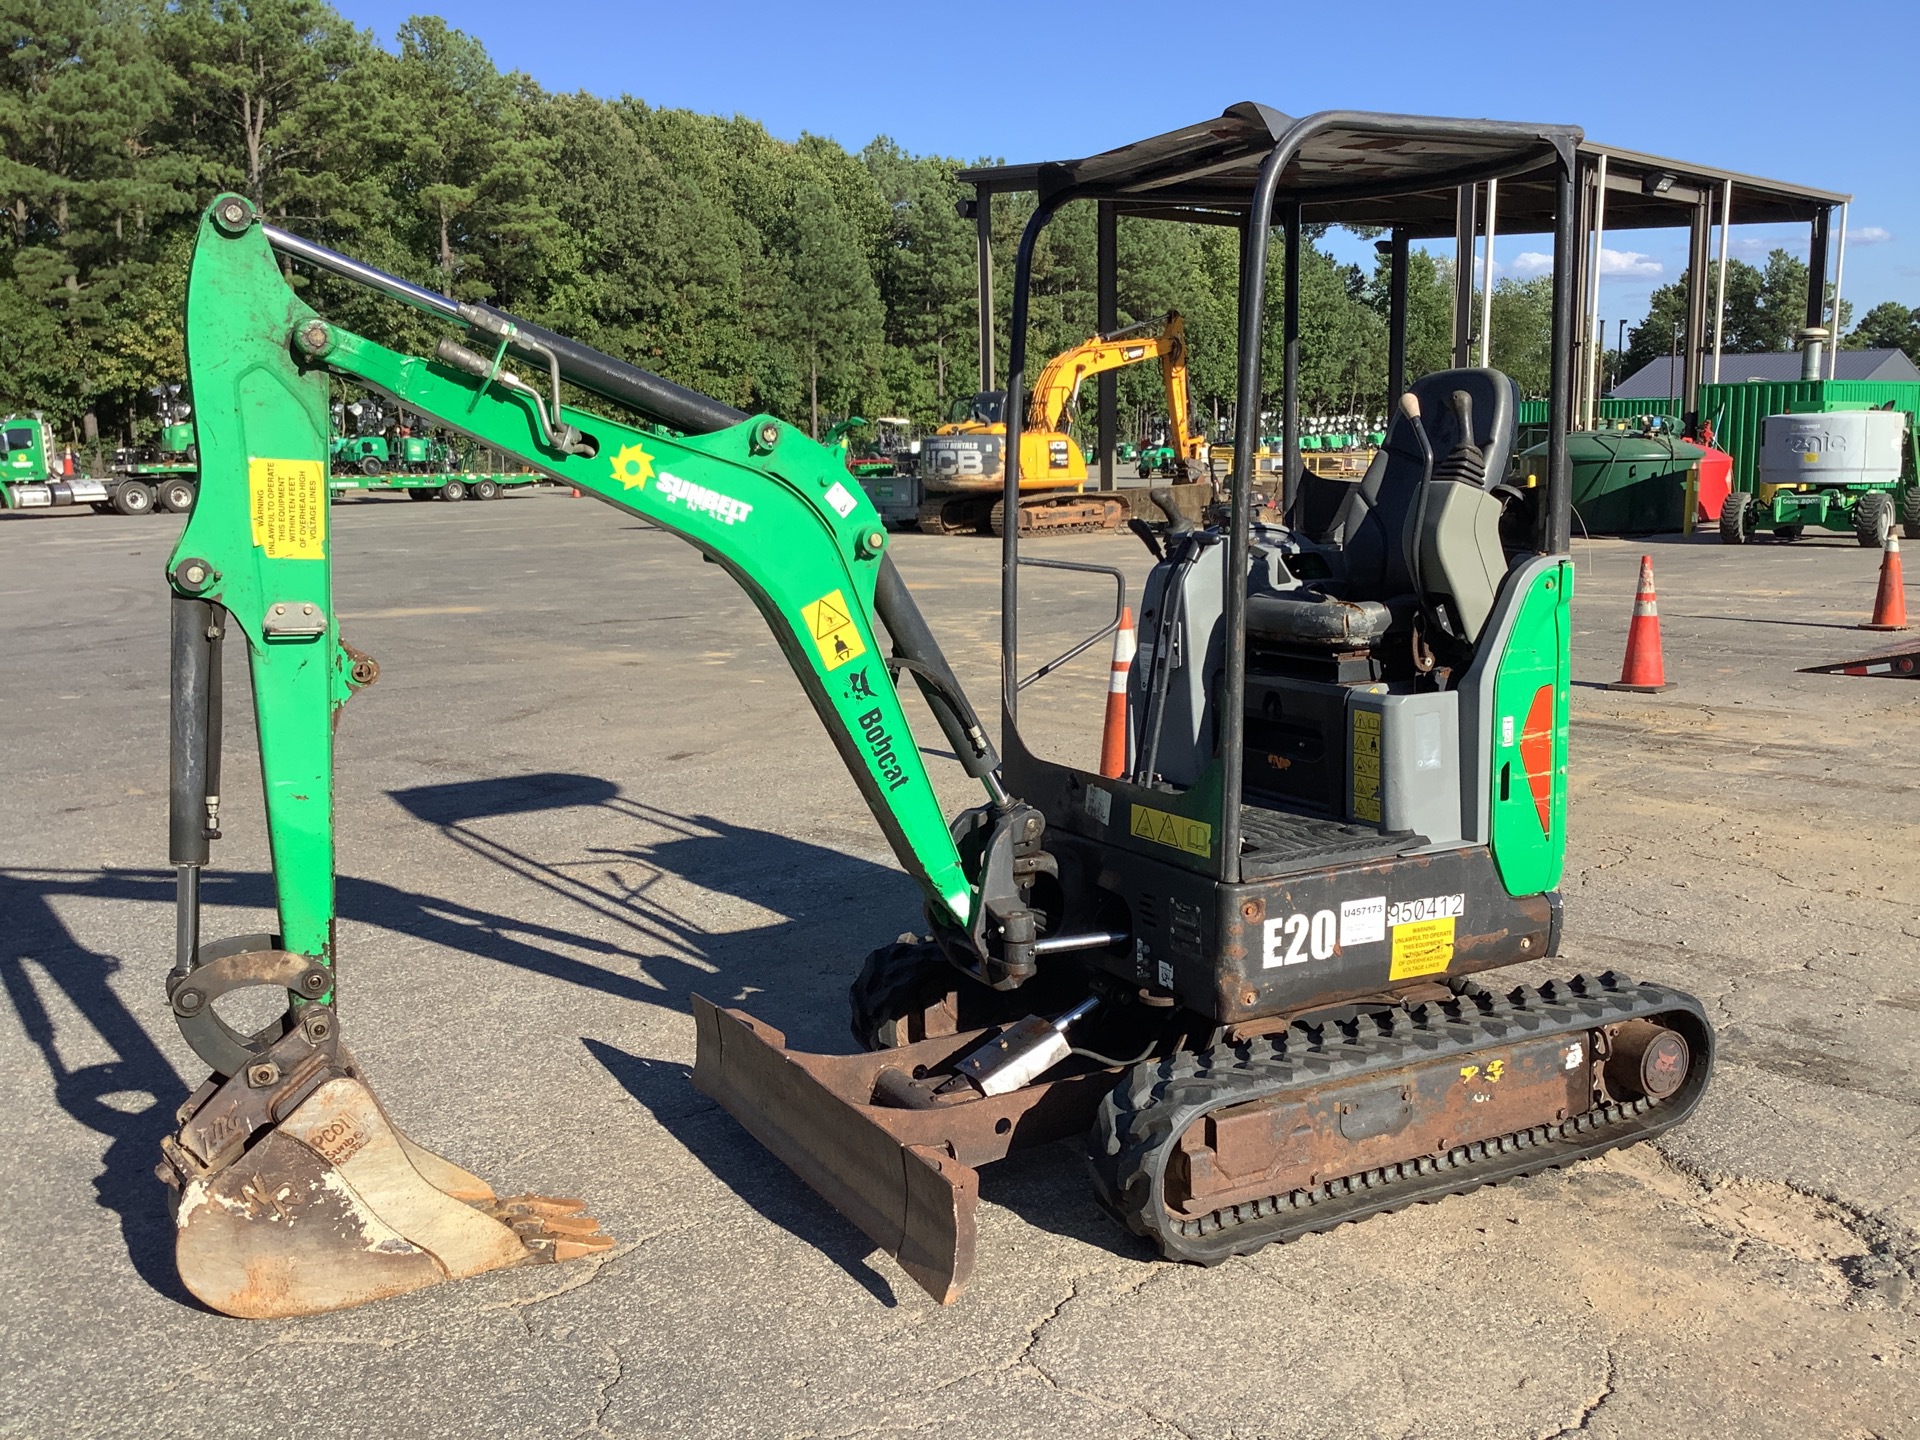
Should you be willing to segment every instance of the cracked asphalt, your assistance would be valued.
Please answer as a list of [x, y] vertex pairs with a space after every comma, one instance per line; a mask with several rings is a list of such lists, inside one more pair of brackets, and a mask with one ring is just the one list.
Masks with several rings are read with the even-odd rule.
[[[1572, 832], [1564, 958], [1513, 978], [1616, 968], [1694, 991], [1720, 1027], [1718, 1077], [1692, 1120], [1654, 1144], [1200, 1269], [1158, 1263], [1099, 1214], [1073, 1143], [1021, 1155], [983, 1173], [979, 1269], [961, 1302], [942, 1310], [690, 1086], [689, 991], [745, 1007], [809, 1049], [846, 1049], [844, 991], [864, 952], [916, 924], [917, 904], [752, 608], [721, 572], [666, 535], [551, 491], [450, 508], [361, 499], [336, 509], [337, 607], [383, 678], [351, 703], [338, 731], [342, 1026], [388, 1108], [415, 1137], [511, 1190], [582, 1195], [620, 1244], [598, 1260], [504, 1272], [332, 1316], [278, 1323], [233, 1321], [195, 1307], [173, 1277], [165, 1193], [151, 1171], [171, 1113], [204, 1073], [164, 1011], [173, 883], [165, 865], [167, 557], [179, 520], [56, 514], [0, 517], [6, 825], [0, 836], [0, 1065], [13, 1137], [0, 1158], [0, 1434], [26, 1436], [882, 1436], [1027, 1436], [1920, 1436], [1920, 1196], [1912, 1160], [1920, 1130], [1920, 932], [1913, 685], [1795, 673], [1885, 646], [1864, 631], [1876, 559], [1840, 537], [1733, 551], [1703, 539], [1579, 542]], [[990, 699], [996, 663], [997, 546], [901, 536], [896, 557], [978, 701]], [[244, 676], [230, 663], [225, 828], [207, 884], [209, 938], [270, 924], [265, 846]], [[1029, 692], [1035, 740], [1066, 759], [1092, 755], [1107, 666], [1096, 653]], [[1671, 691], [1646, 697], [1592, 688], [1616, 673], [1640, 553], [1655, 555]], [[1030, 660], [1099, 614], [1103, 581], [1051, 571], [1035, 578]], [[1144, 573], [1131, 538], [1082, 537], [1042, 549]], [[949, 763], [938, 779], [951, 809], [973, 798]]]

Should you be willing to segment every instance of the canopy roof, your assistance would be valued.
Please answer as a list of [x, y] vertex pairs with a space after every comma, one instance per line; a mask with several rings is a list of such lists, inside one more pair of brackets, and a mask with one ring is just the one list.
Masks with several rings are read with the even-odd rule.
[[1305, 222], [1360, 226], [1405, 225], [1416, 239], [1454, 235], [1458, 186], [1498, 177], [1500, 227], [1503, 233], [1545, 233], [1552, 229], [1557, 167], [1575, 157], [1608, 156], [1608, 230], [1682, 225], [1702, 194], [1734, 182], [1732, 213], [1737, 223], [1805, 222], [1848, 196], [1590, 144], [1576, 126], [1337, 111], [1297, 119], [1267, 106], [1242, 101], [1213, 119], [1081, 159], [979, 168], [961, 172], [959, 178], [983, 194], [1030, 191], [1049, 198], [1063, 190], [1118, 203], [1122, 212], [1237, 225], [1247, 209], [1262, 161], [1291, 134], [1300, 143], [1281, 180], [1282, 198], [1301, 202]]

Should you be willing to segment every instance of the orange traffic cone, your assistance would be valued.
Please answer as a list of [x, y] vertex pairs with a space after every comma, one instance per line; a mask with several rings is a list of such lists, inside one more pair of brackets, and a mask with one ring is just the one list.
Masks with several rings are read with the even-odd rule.
[[1607, 688], [1643, 693], [1660, 691], [1673, 687], [1664, 678], [1664, 667], [1651, 557], [1643, 555], [1620, 680]]
[[1889, 533], [1884, 547], [1877, 594], [1872, 619], [1859, 628], [1880, 631], [1904, 630], [1908, 627], [1905, 604], [1898, 534]]
[[1136, 649], [1135, 629], [1130, 607], [1124, 607], [1115, 638], [1105, 716], [1099, 774], [1106, 778], [1120, 778], [1126, 773], [1128, 741], [1127, 720], [1127, 694], [1129, 673]]

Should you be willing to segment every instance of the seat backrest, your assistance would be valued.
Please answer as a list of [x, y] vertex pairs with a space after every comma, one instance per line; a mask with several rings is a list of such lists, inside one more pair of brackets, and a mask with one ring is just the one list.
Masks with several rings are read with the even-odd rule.
[[[1407, 555], [1408, 517], [1417, 499], [1424, 470], [1421, 448], [1410, 427], [1415, 423], [1396, 408], [1386, 440], [1365, 477], [1346, 498], [1331, 532], [1343, 555], [1341, 594], [1348, 599], [1392, 600], [1415, 590]], [[1496, 369], [1476, 368], [1435, 372], [1416, 381], [1411, 388], [1420, 403], [1421, 417], [1438, 466], [1460, 438], [1451, 398], [1454, 391], [1465, 391], [1471, 399], [1474, 441], [1485, 457], [1484, 489], [1490, 490], [1504, 479], [1515, 442], [1518, 395], [1513, 381]]]

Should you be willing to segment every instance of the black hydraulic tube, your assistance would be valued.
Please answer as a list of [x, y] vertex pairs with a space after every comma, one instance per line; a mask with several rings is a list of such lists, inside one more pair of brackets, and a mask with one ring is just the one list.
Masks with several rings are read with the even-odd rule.
[[1297, 495], [1300, 446], [1298, 407], [1298, 374], [1300, 354], [1300, 285], [1302, 210], [1297, 200], [1284, 206], [1285, 273], [1283, 279], [1283, 372], [1281, 486], [1282, 514], [1292, 523]]
[[[553, 352], [563, 379], [689, 434], [710, 433], [749, 418], [747, 413], [493, 307], [483, 307], [512, 324], [522, 337]], [[277, 227], [264, 225], [265, 236], [276, 251], [393, 298], [429, 314], [464, 324], [458, 302]], [[547, 356], [522, 349], [523, 356], [545, 362]]]
[[[1223, 781], [1218, 877], [1230, 884], [1239, 880], [1240, 811], [1244, 764], [1246, 635], [1245, 630], [1246, 582], [1249, 564], [1251, 473], [1257, 449], [1262, 389], [1261, 345], [1263, 332], [1265, 267], [1275, 199], [1285, 167], [1316, 126], [1310, 121], [1294, 127], [1264, 159], [1253, 192], [1242, 243], [1238, 327], [1239, 384], [1235, 415], [1234, 472], [1230, 478], [1231, 519], [1228, 533], [1229, 553], [1224, 572], [1224, 622], [1227, 654], [1219, 730]], [[1298, 353], [1289, 356], [1288, 371], [1294, 370]]]
[[1003, 724], [1010, 725], [1017, 719], [1019, 678], [1017, 608], [1020, 453], [1025, 407], [1024, 381], [1032, 258], [1039, 235], [1060, 205], [1072, 197], [1072, 190], [1059, 192], [1039, 203], [1023, 230], [1017, 252], [1010, 328], [1008, 374], [1003, 414], [1006, 431], [1003, 492], [1002, 655], [1002, 694]]
[[1570, 374], [1569, 340], [1573, 325], [1573, 287], [1575, 211], [1575, 190], [1572, 158], [1563, 157], [1557, 171], [1551, 306], [1552, 312], [1550, 353], [1548, 458], [1541, 548], [1545, 554], [1569, 554], [1572, 506], [1567, 441]]
[[221, 676], [220, 653], [224, 616], [212, 603], [176, 594], [172, 605], [170, 659], [170, 860], [176, 869], [176, 972], [190, 970], [199, 947], [199, 885], [201, 868], [208, 863], [218, 802], [221, 713]]
[[966, 774], [977, 779], [985, 779], [999, 770], [999, 756], [967, 699], [941, 648], [889, 555], [882, 558], [876, 582], [875, 609], [891, 638], [894, 654], [914, 662], [911, 673]]

